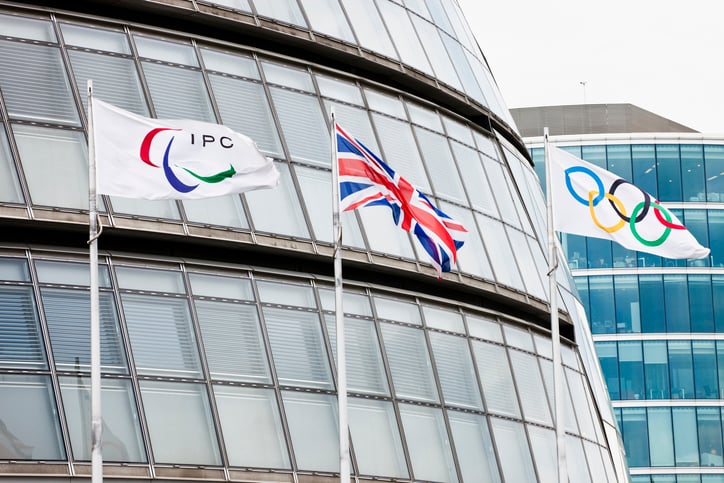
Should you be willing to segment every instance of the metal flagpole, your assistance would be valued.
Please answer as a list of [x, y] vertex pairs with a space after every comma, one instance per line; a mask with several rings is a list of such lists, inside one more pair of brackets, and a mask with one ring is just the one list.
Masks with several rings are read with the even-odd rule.
[[558, 309], [558, 294], [556, 276], [556, 271], [558, 267], [558, 263], [552, 204], [551, 177], [550, 161], [548, 140], [549, 130], [545, 126], [544, 131], [544, 147], [546, 178], [546, 193], [548, 236], [549, 270], [548, 274], [549, 280], [550, 304], [550, 319], [552, 343], [553, 371], [555, 426], [557, 455], [558, 477], [558, 483], [568, 483], [565, 453], [565, 436], [563, 420], [563, 397], [562, 385], [564, 380], [562, 371]]
[[331, 115], [332, 174], [333, 210], [334, 250], [335, 307], [336, 325], [337, 373], [339, 444], [340, 472], [340, 483], [350, 483], [350, 463], [348, 425], [347, 393], [346, 358], [343, 307], [343, 286], [341, 253], [342, 237], [342, 226], [340, 214], [339, 169], [337, 155], [337, 147], [336, 124], [334, 108], [331, 108]]
[[89, 191], [89, 223], [90, 291], [91, 325], [91, 398], [91, 483], [102, 483], [103, 479], [102, 438], [101, 392], [100, 361], [100, 333], [99, 310], [98, 265], [98, 250], [97, 243], [99, 234], [98, 227], [95, 144], [93, 122], [92, 91], [93, 89], [92, 80], [88, 80], [87, 85], [88, 113], [89, 111], [88, 126]]

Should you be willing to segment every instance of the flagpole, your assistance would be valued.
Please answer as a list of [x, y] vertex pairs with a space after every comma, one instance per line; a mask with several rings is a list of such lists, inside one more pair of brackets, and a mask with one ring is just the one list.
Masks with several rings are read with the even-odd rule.
[[90, 284], [90, 300], [91, 318], [90, 322], [91, 342], [91, 473], [92, 483], [102, 483], [103, 479], [102, 438], [101, 393], [100, 360], [100, 333], [99, 310], [98, 265], [98, 223], [96, 177], [95, 141], [94, 136], [92, 98], [92, 80], [88, 80], [87, 85], [88, 113], [88, 148], [89, 170], [89, 230]]
[[548, 127], [544, 127], [544, 147], [546, 178], [546, 192], [549, 268], [550, 320], [552, 343], [553, 373], [555, 425], [558, 474], [558, 483], [568, 483], [565, 450], [565, 434], [563, 420], [563, 376], [561, 360], [560, 333], [558, 311], [558, 295], [556, 275], [558, 264], [552, 204], [551, 174], [548, 138], [549, 132]]
[[346, 355], [343, 310], [343, 286], [341, 253], [342, 237], [342, 226], [340, 214], [339, 167], [337, 158], [336, 125], [334, 107], [331, 111], [331, 129], [332, 169], [333, 177], [332, 181], [333, 203], [334, 259], [335, 301], [336, 333], [337, 366], [338, 415], [339, 437], [340, 483], [350, 483], [350, 464], [348, 422], [347, 397]]

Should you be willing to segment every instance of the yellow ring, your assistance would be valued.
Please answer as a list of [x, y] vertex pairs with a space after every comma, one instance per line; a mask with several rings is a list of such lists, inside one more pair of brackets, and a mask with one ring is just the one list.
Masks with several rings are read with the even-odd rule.
[[[595, 191], [589, 191], [588, 197], [589, 201], [589, 210], [592, 219], [597, 226], [608, 233], [612, 233], [617, 231], [627, 224], [622, 218], [619, 222], [609, 227], [602, 225], [598, 220], [595, 213], [593, 202], [594, 197], [598, 196], [599, 192]], [[621, 200], [609, 193], [605, 193], [604, 196], [615, 204], [623, 216], [627, 216], [625, 208]]]

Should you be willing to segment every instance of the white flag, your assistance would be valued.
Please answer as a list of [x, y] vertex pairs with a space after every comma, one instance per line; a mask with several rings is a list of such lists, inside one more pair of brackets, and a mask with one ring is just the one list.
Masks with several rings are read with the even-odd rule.
[[552, 200], [556, 231], [612, 240], [629, 249], [646, 252], [672, 259], [703, 258], [709, 255], [710, 250], [700, 245], [693, 236], [672, 213], [649, 194], [631, 183], [610, 172], [598, 167], [554, 146], [549, 146], [549, 154]]
[[212, 197], [258, 189], [275, 187], [279, 181], [279, 175], [272, 160], [263, 156], [250, 138], [221, 125], [191, 120], [168, 120], [152, 119], [137, 115], [96, 99], [92, 99], [94, 135], [98, 193], [130, 198], [159, 199], [194, 199]]

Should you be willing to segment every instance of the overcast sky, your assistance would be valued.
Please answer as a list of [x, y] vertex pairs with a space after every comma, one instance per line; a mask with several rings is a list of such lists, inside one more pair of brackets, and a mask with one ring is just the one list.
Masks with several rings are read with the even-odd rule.
[[565, 104], [577, 104], [586, 103], [630, 103], [705, 133], [724, 134], [724, 0], [458, 0], [487, 59], [509, 108]]

